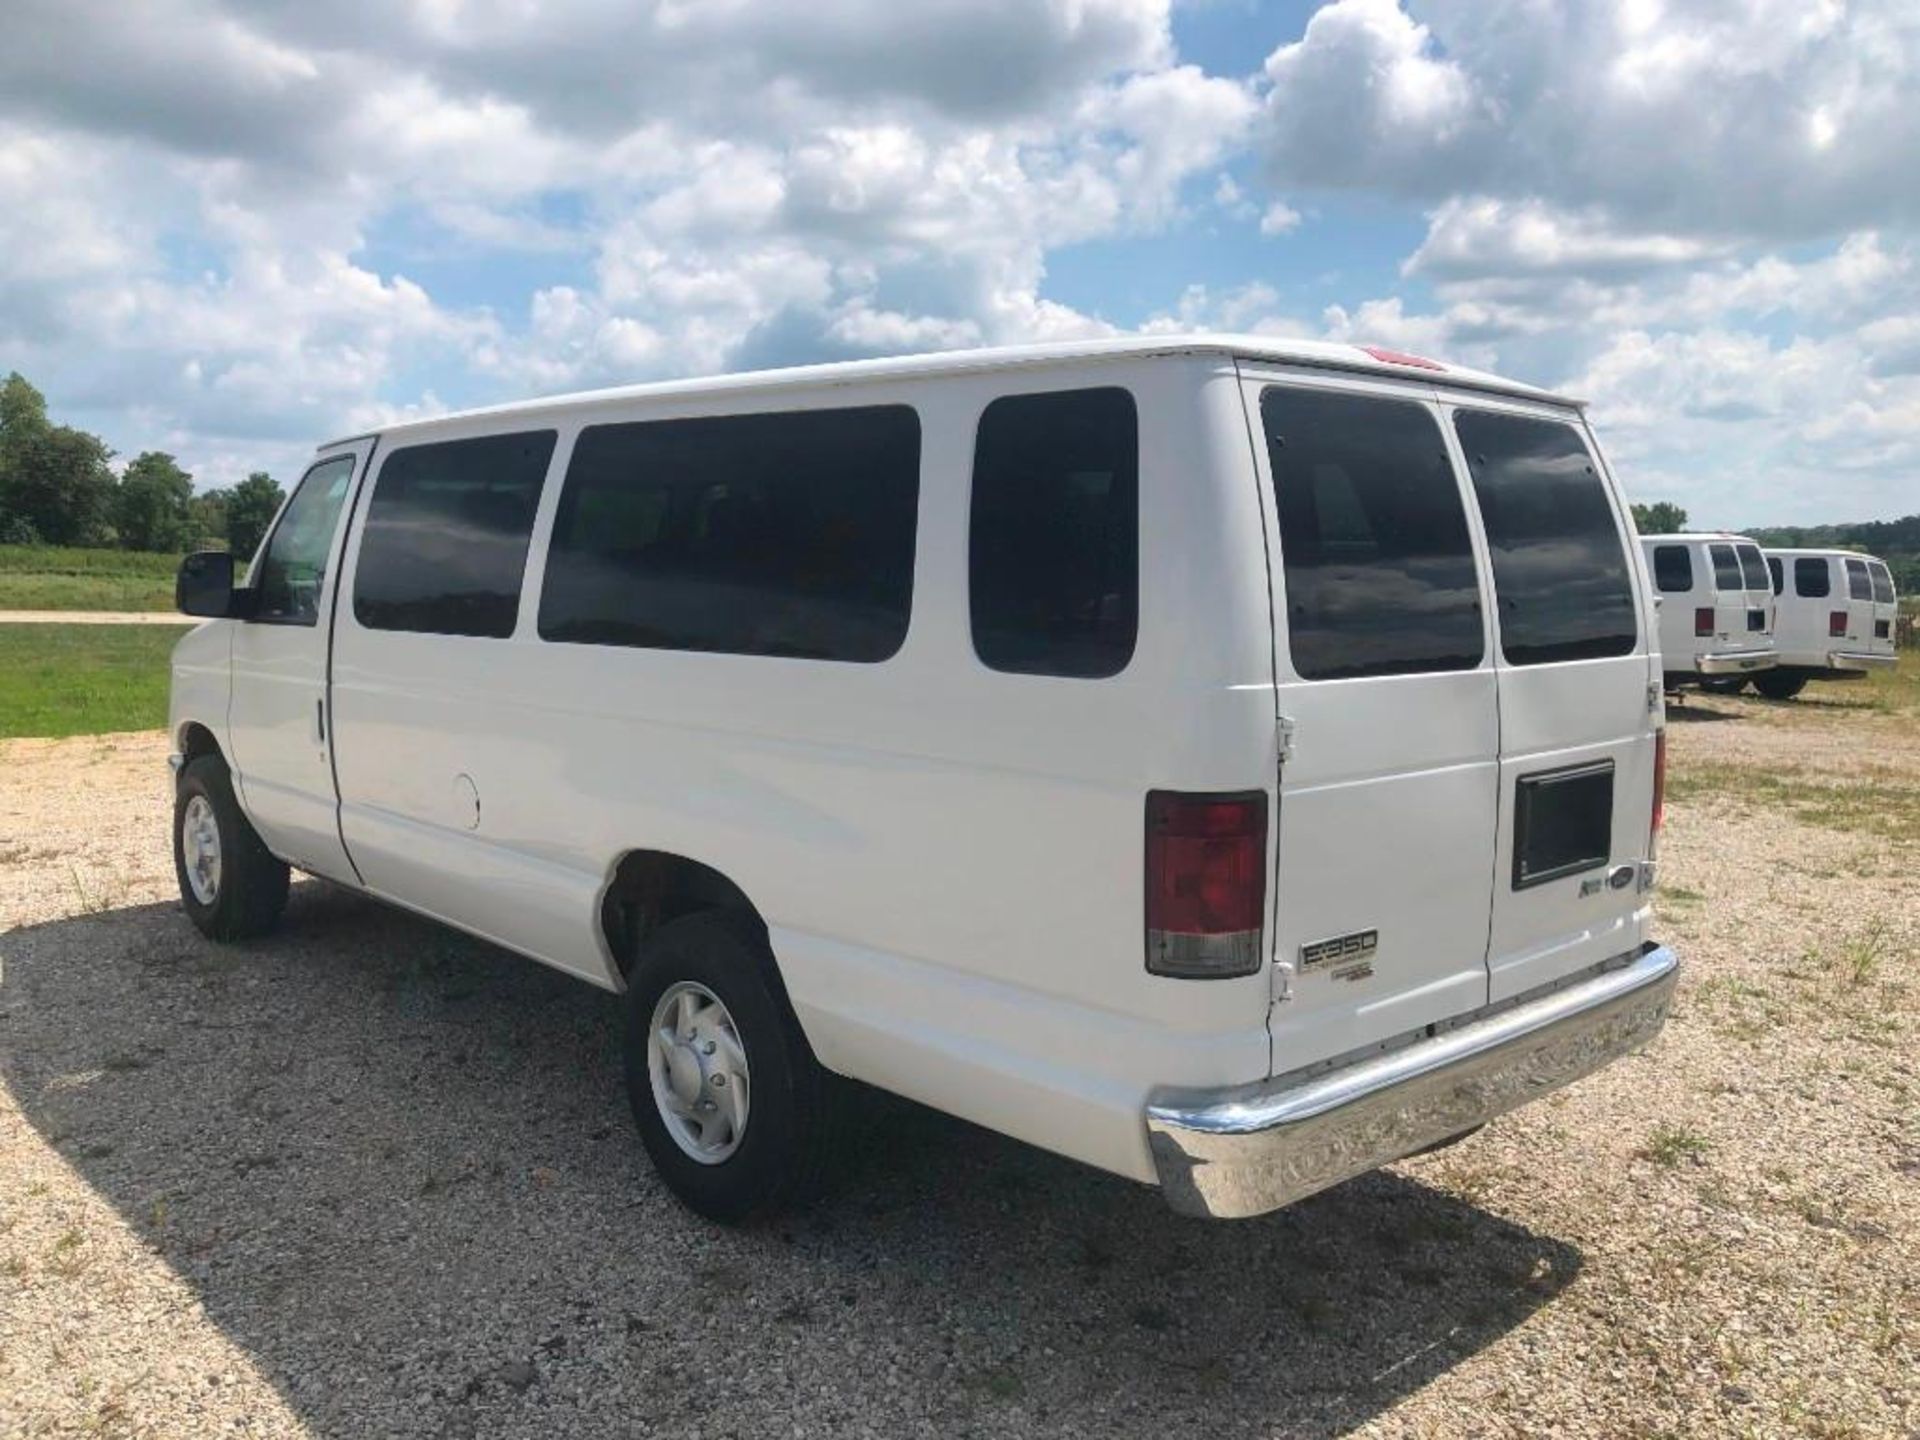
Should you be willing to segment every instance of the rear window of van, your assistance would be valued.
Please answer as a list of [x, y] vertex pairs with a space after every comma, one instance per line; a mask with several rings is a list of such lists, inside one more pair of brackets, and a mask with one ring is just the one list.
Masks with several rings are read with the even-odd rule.
[[1757, 546], [1741, 545], [1737, 549], [1745, 588], [1752, 591], [1763, 591], [1770, 588], [1767, 570], [1762, 556]]
[[1737, 592], [1747, 587], [1739, 559], [1731, 544], [1715, 543], [1709, 547], [1714, 569], [1715, 589], [1720, 592]]
[[1872, 583], [1864, 560], [1846, 559], [1845, 564], [1848, 582], [1849, 596], [1850, 600], [1870, 600], [1874, 599]]
[[1426, 408], [1404, 401], [1288, 387], [1270, 387], [1262, 394], [1261, 409], [1276, 496], [1292, 665], [1301, 678], [1324, 679], [1472, 669], [1481, 663], [1485, 649], [1480, 593], [1461, 493], [1436, 420]]
[[863, 662], [883, 661], [898, 650], [907, 632], [914, 570], [921, 431], [912, 407], [891, 405], [592, 425], [578, 437], [557, 510], [537, 622], [542, 639], [643, 648]]
[[1868, 568], [1872, 583], [1874, 601], [1881, 604], [1892, 604], [1895, 600], [1895, 590], [1889, 569], [1883, 562], [1869, 562]]
[[1503, 653], [1516, 666], [1630, 654], [1639, 635], [1633, 588], [1620, 528], [1603, 480], [1582, 438], [1572, 427], [1557, 421], [1485, 411], [1460, 410], [1454, 422], [1469, 467], [1491, 551]]

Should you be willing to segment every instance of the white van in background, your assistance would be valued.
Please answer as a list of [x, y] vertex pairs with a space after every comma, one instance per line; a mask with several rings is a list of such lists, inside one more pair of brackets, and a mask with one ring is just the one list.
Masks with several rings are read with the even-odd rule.
[[286, 901], [289, 865], [433, 917], [626, 996], [628, 1094], [643, 1141], [669, 1188], [700, 1213], [731, 1220], [792, 1201], [821, 1168], [844, 1075], [1149, 1184], [1190, 1214], [1251, 1216], [1469, 1130], [1641, 1046], [1663, 1023], [1678, 963], [1649, 933], [1665, 742], [1652, 613], [1624, 504], [1575, 401], [1396, 352], [1256, 338], [1152, 337], [874, 361], [626, 388], [401, 424], [323, 445], [237, 588], [229, 556], [189, 556], [176, 599], [203, 617], [173, 656], [174, 848], [184, 910], [215, 939], [263, 933]]
[[1754, 679], [1754, 688], [1766, 697], [1785, 700], [1796, 696], [1810, 680], [1851, 680], [1896, 663], [1894, 632], [1897, 618], [1897, 598], [1890, 570], [1883, 560], [1853, 552], [1815, 549], [1771, 549], [1765, 552], [1777, 605], [1778, 668]]
[[1659, 635], [1665, 684], [1669, 691], [1688, 685], [1737, 690], [1745, 678], [1776, 664], [1772, 590], [1760, 547], [1748, 537], [1725, 533], [1641, 535], [1640, 541], [1660, 604]]

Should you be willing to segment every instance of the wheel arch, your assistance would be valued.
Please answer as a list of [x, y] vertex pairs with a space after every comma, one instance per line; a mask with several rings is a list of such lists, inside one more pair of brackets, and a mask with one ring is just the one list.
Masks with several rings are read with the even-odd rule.
[[646, 936], [661, 925], [695, 912], [717, 910], [739, 915], [754, 924], [764, 936], [767, 928], [766, 918], [741, 885], [720, 869], [694, 858], [665, 850], [634, 848], [620, 853], [609, 865], [596, 916], [602, 942], [623, 980], [627, 975]]
[[205, 755], [210, 754], [226, 760], [218, 740], [211, 727], [197, 720], [190, 719], [182, 722], [177, 726], [175, 734], [175, 749], [182, 767]]

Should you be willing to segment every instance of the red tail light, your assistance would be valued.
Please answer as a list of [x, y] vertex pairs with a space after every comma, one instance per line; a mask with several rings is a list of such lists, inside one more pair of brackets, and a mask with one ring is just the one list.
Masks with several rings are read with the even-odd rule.
[[1694, 621], [1696, 637], [1707, 637], [1713, 635], [1715, 624], [1715, 610], [1711, 607], [1696, 608]]
[[1664, 820], [1664, 796], [1667, 766], [1667, 737], [1663, 727], [1656, 732], [1656, 745], [1654, 762], [1653, 793], [1649, 843], [1649, 858], [1653, 857]]
[[1842, 638], [1847, 634], [1848, 620], [1848, 612], [1842, 611], [1831, 611], [1829, 615], [1829, 632], [1830, 638]]
[[1268, 804], [1266, 793], [1200, 794], [1151, 791], [1146, 802], [1146, 965], [1150, 973], [1183, 978], [1223, 978], [1257, 973], [1263, 967], [1262, 938], [1266, 889]]

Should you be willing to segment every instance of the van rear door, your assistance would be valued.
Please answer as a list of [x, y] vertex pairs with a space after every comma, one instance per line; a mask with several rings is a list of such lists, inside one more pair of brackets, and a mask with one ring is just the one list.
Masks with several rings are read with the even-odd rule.
[[1743, 632], [1740, 637], [1746, 649], [1771, 643], [1774, 632], [1774, 607], [1772, 586], [1767, 566], [1758, 546], [1750, 542], [1738, 542], [1735, 547], [1743, 577], [1745, 593], [1745, 610]]
[[1431, 387], [1243, 366], [1244, 395], [1268, 517], [1278, 716], [1293, 745], [1280, 770], [1274, 956], [1287, 988], [1269, 1016], [1276, 1074], [1357, 1049], [1479, 1007], [1486, 1001], [1490, 871], [1498, 804], [1498, 713], [1491, 645], [1464, 490], [1450, 456]]
[[1890, 570], [1882, 560], [1869, 559], [1867, 563], [1873, 594], [1873, 617], [1871, 649], [1878, 653], [1893, 653], [1895, 643], [1894, 633], [1897, 622], [1897, 597]]
[[1588, 968], [1638, 945], [1646, 919], [1638, 875], [1649, 846], [1659, 676], [1648, 643], [1649, 627], [1629, 549], [1631, 529], [1577, 413], [1476, 398], [1445, 406], [1478, 505], [1496, 598], [1496, 667], [1501, 741], [1498, 834], [1492, 883], [1489, 996], [1495, 1003]]
[[1846, 622], [1845, 639], [1835, 636], [1833, 648], [1863, 652], [1871, 650], [1875, 632], [1876, 609], [1871, 574], [1864, 559], [1850, 556], [1843, 559], [1841, 566], [1844, 573]]

